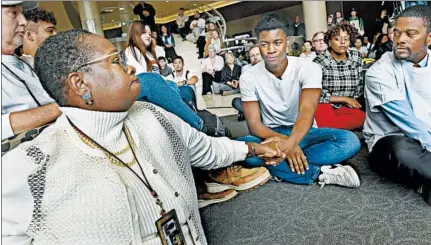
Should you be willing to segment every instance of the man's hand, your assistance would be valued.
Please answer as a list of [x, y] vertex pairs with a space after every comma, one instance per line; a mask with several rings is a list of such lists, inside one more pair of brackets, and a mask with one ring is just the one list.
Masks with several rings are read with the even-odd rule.
[[178, 82], [175, 84], [179, 87], [183, 86], [184, 84], [184, 82], [182, 81]]
[[255, 148], [255, 152], [257, 156], [265, 161], [265, 164], [270, 165], [277, 165], [284, 160], [285, 156], [283, 152], [280, 149], [277, 142], [275, 141], [271, 141], [273, 142], [269, 142], [258, 144], [253, 144]]
[[304, 174], [306, 169], [307, 171], [309, 168], [308, 163], [306, 157], [303, 152], [301, 148], [291, 140], [290, 141], [288, 137], [285, 138], [273, 137], [267, 139], [262, 143], [277, 141], [287, 160], [289, 164], [290, 168], [292, 172], [296, 172], [298, 174]]
[[151, 14], [146, 10], [143, 10], [142, 14], [146, 17], [147, 17]]
[[355, 108], [357, 109], [362, 108], [362, 105], [355, 99], [348, 97], [346, 97], [345, 102], [346, 105], [351, 108]]

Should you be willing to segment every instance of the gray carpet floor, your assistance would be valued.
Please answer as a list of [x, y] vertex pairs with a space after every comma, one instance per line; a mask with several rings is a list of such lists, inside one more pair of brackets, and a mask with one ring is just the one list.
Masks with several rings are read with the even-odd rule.
[[[378, 176], [370, 170], [367, 164], [367, 151], [364, 146], [360, 153], [348, 162], [357, 170], [361, 180], [361, 188], [353, 189], [330, 185], [324, 186], [321, 190], [318, 185], [304, 186], [271, 181], [255, 190], [242, 193], [232, 201], [221, 204], [209, 206], [201, 210], [202, 220], [209, 245], [283, 245], [287, 244], [300, 245], [418, 245], [431, 244], [431, 208], [425, 203], [420, 195], [402, 185], [395, 184]], [[226, 126], [230, 128], [235, 138], [248, 134], [246, 123], [237, 121], [235, 115], [222, 118]]]

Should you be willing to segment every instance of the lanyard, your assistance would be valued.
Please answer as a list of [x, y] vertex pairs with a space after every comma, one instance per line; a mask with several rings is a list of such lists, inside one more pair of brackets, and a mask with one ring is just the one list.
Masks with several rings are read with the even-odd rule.
[[[30, 95], [39, 107], [41, 106], [41, 105], [29, 88], [25, 80], [20, 77], [15, 73], [7, 66], [2, 62], [1, 61], [2, 66], [3, 66], [18, 80], [23, 83]], [[32, 71], [34, 72], [33, 68], [27, 63], [21, 60], [24, 63], [31, 68]]]
[[144, 179], [143, 179], [130, 167], [115, 155], [102, 146], [87, 135], [71, 122], [71, 121], [67, 116], [67, 118], [69, 122], [76, 131], [84, 137], [89, 140], [95, 145], [102, 151], [106, 154], [110, 155], [112, 157], [126, 167], [138, 178], [151, 193], [151, 194], [156, 200], [156, 204], [160, 207], [161, 211], [160, 213], [163, 217], [167, 214], [164, 208], [163, 209], [163, 204], [159, 197], [157, 193], [152, 187], [149, 182], [137, 158], [134, 150], [131, 143], [128, 135], [125, 130], [129, 131], [128, 130], [124, 125], [123, 130], [125, 134], [130, 148], [136, 160], [141, 172]]

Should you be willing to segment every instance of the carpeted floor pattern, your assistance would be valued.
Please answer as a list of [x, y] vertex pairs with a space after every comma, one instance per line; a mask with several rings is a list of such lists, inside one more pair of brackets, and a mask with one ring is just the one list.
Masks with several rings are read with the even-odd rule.
[[[404, 186], [392, 183], [378, 176], [367, 167], [367, 151], [364, 146], [360, 153], [348, 162], [358, 171], [361, 179], [361, 187], [356, 189], [345, 188], [331, 185], [326, 186], [321, 189], [318, 185], [303, 186], [271, 181], [254, 191], [242, 193], [232, 201], [222, 204], [209, 206], [201, 210], [202, 220], [209, 244], [216, 245], [344, 245], [431, 245], [431, 208], [425, 204], [421, 196]], [[237, 121], [235, 116], [228, 116], [223, 118], [226, 126], [230, 128], [234, 137], [248, 134], [246, 123]]]

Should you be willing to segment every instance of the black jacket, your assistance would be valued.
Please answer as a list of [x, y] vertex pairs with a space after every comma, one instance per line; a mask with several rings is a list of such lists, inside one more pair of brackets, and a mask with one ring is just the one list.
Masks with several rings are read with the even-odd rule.
[[[144, 3], [143, 7], [141, 3], [139, 3], [134, 7], [133, 11], [135, 15], [139, 15], [141, 19], [145, 25], [149, 25], [152, 30], [156, 30], [154, 29], [155, 25], [155, 16], [156, 12], [153, 6], [149, 4], [145, 3]], [[142, 11], [146, 10], [149, 12], [149, 16], [148, 17], [144, 16], [142, 12], [144, 12]]]

